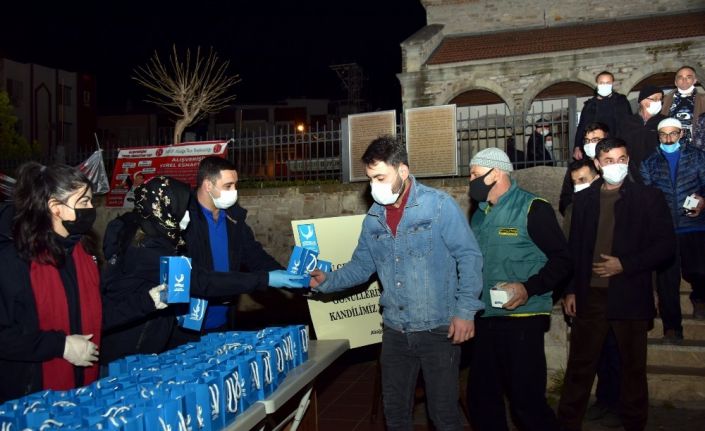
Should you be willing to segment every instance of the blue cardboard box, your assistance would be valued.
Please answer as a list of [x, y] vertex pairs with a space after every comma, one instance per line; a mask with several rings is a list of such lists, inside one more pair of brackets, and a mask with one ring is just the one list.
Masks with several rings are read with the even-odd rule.
[[310, 277], [307, 276], [310, 272], [317, 268], [318, 262], [317, 256], [318, 252], [305, 248], [299, 246], [295, 246], [292, 252], [287, 269], [287, 272], [297, 275], [306, 275], [302, 281], [301, 285], [307, 287], [309, 284]]
[[169, 304], [178, 303], [188, 303], [190, 299], [191, 258], [182, 256], [162, 256], [160, 259], [160, 280], [167, 285], [167, 289], [162, 292], [162, 301]]
[[315, 229], [315, 226], [312, 224], [302, 224], [297, 226], [300, 242], [302, 247], [316, 252], [316, 254], [320, 252], [318, 245]]
[[324, 272], [331, 272], [332, 270], [332, 263], [328, 261], [320, 260], [319, 259], [316, 268]]
[[183, 328], [196, 331], [200, 331], [202, 326], [207, 308], [208, 301], [204, 299], [194, 297], [190, 299], [189, 308], [189, 313], [178, 317], [178, 324]]

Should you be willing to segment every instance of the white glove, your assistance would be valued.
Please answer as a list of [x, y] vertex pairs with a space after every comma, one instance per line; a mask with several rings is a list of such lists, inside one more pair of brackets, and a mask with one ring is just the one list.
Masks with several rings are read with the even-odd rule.
[[93, 362], [97, 362], [99, 353], [97, 345], [89, 341], [93, 336], [93, 334], [85, 335], [75, 334], [66, 336], [65, 346], [63, 356], [67, 361], [76, 366], [88, 367], [93, 365]]
[[155, 309], [160, 310], [167, 308], [168, 304], [161, 301], [161, 292], [165, 290], [167, 286], [165, 284], [161, 284], [156, 286], [149, 290], [149, 294], [155, 305]]

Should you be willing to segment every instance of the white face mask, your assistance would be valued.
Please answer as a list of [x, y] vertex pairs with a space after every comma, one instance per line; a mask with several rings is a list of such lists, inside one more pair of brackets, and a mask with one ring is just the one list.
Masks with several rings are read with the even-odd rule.
[[612, 92], [612, 84], [598, 84], [597, 87], [597, 92], [599, 96], [605, 97], [609, 96]]
[[179, 223], [179, 226], [182, 231], [186, 230], [187, 226], [189, 225], [190, 219], [189, 211], [187, 210]]
[[381, 205], [389, 205], [394, 203], [398, 200], [400, 193], [403, 188], [403, 181], [401, 186], [400, 186], [396, 193], [392, 191], [392, 187], [393, 183], [387, 183], [371, 182], [371, 194], [374, 201]]
[[583, 148], [585, 153], [589, 158], [594, 159], [595, 157], [595, 152], [597, 143], [587, 143], [589, 144], [584, 144]]
[[582, 184], [578, 184], [574, 185], [574, 193], [577, 193], [590, 187], [591, 183], [584, 183]]
[[691, 85], [690, 87], [684, 90], [678, 89], [678, 92], [682, 95], [687, 95], [691, 94], [694, 89], [694, 85]]
[[602, 177], [608, 184], [613, 185], [619, 184], [626, 178], [628, 171], [628, 165], [623, 163], [613, 163], [615, 164], [606, 165], [601, 167], [602, 171]]
[[216, 208], [221, 209], [227, 209], [235, 204], [238, 198], [237, 190], [220, 190], [220, 197], [216, 198], [209, 192], [209, 196], [210, 195]]
[[652, 101], [648, 107], [646, 109], [647, 113], [651, 115], [655, 115], [661, 111], [662, 107], [662, 103], [661, 101], [657, 101], [657, 102]]
[[552, 149], [553, 145], [553, 144], [552, 140], [548, 139], [549, 140], [545, 140], [544, 144], [545, 148], [549, 150]]

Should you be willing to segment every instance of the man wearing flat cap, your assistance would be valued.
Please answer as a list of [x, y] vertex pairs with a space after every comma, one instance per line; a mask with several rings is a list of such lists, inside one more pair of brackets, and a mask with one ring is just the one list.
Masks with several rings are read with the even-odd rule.
[[705, 190], [705, 152], [689, 144], [683, 143], [684, 129], [678, 119], [668, 118], [661, 121], [658, 126], [658, 133], [660, 142], [659, 149], [646, 159], [641, 166], [641, 173], [645, 184], [655, 186], [662, 191], [670, 208], [678, 244], [675, 257], [669, 266], [657, 274], [657, 291], [659, 295], [659, 309], [664, 325], [664, 338], [675, 342], [682, 338], [681, 314], [679, 298], [680, 276], [692, 285], [690, 297], [693, 304], [693, 317], [697, 319], [705, 319], [705, 243], [705, 215], [703, 211]]
[[638, 98], [638, 111], [634, 114], [624, 114], [617, 118], [617, 129], [613, 135], [625, 141], [630, 158], [629, 167], [629, 174], [634, 181], [641, 182], [641, 176], [639, 171], [641, 163], [657, 149], [659, 143], [657, 127], [660, 121], [667, 117], [661, 113], [662, 106], [663, 92], [659, 87], [648, 85], [641, 89]]
[[488, 148], [477, 153], [470, 163], [469, 195], [480, 204], [472, 218], [471, 227], [477, 239], [484, 259], [482, 300], [486, 309], [475, 322], [477, 334], [473, 352], [468, 389], [468, 403], [473, 431], [508, 429], [504, 397], [509, 399], [511, 411], [522, 429], [543, 430], [557, 430], [558, 426], [553, 410], [548, 406], [545, 396], [546, 384], [546, 360], [544, 350], [544, 334], [549, 328], [553, 291], [563, 285], [571, 275], [571, 262], [566, 240], [556, 219], [554, 210], [548, 202], [520, 188], [510, 176], [513, 169], [507, 154], [498, 148]]

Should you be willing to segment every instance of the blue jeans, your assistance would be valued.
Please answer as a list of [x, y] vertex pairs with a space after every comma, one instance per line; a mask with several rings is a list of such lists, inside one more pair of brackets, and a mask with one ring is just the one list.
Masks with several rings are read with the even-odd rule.
[[460, 346], [452, 344], [447, 337], [448, 326], [441, 326], [428, 331], [408, 332], [400, 332], [385, 326], [383, 334], [381, 361], [382, 384], [384, 412], [388, 431], [405, 430], [413, 430], [412, 416], [415, 390], [419, 369], [423, 373], [428, 411], [435, 428], [440, 431], [462, 429], [458, 401]]

